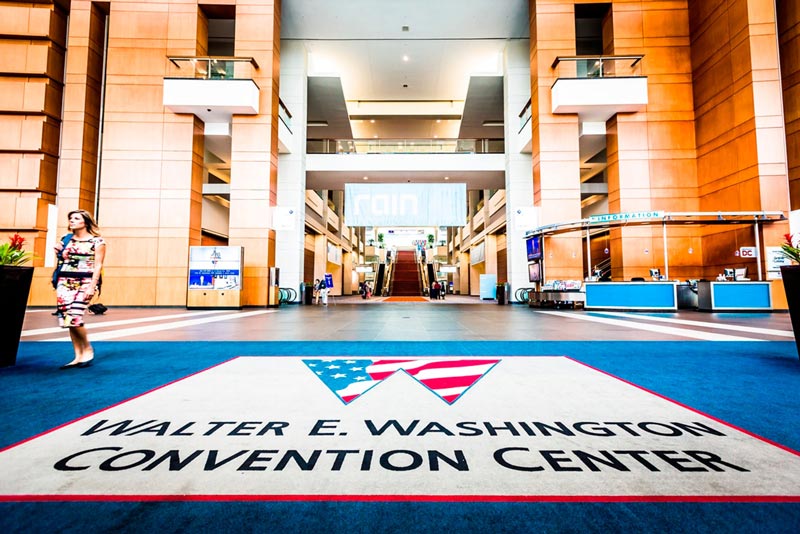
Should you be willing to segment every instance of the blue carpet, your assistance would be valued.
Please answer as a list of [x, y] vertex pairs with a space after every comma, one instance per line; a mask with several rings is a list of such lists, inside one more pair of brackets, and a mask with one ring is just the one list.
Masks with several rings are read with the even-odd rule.
[[[86, 370], [58, 371], [58, 366], [70, 358], [67, 343], [22, 343], [17, 366], [0, 370], [3, 409], [0, 413], [0, 448], [239, 355], [355, 356], [516, 355], [566, 355], [791, 448], [800, 450], [800, 366], [793, 342], [718, 343], [697, 342], [446, 342], [96, 342], [97, 364]], [[350, 503], [346, 502], [238, 503], [155, 502], [151, 503], [0, 503], [0, 527], [5, 532], [76, 532], [80, 531], [109, 532], [316, 531], [379, 532], [460, 530], [494, 532], [592, 532], [657, 530], [664, 532], [797, 532], [800, 528], [800, 504], [668, 503]]]

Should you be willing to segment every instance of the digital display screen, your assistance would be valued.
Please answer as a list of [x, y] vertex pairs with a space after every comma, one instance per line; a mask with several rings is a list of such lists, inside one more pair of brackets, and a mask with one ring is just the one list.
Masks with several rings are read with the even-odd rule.
[[533, 261], [541, 259], [542, 255], [541, 248], [541, 236], [536, 236], [531, 238], [526, 241], [527, 251], [527, 257], [528, 261]]
[[538, 261], [534, 263], [528, 263], [529, 275], [529, 281], [532, 283], [541, 282], [541, 265]]

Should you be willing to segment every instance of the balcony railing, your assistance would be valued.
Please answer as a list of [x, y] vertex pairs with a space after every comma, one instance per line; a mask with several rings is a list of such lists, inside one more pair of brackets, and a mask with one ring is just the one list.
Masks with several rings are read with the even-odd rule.
[[457, 153], [470, 154], [489, 154], [504, 153], [504, 139], [338, 139], [308, 139], [307, 144], [307, 153], [312, 154], [453, 154]]
[[557, 56], [551, 66], [556, 72], [556, 78], [597, 78], [641, 76], [641, 61], [644, 55], [608, 56], [592, 56], [583, 55], [579, 56]]
[[255, 71], [259, 66], [253, 57], [232, 57], [228, 56], [210, 57], [172, 57], [167, 57], [178, 69], [170, 73], [171, 77], [216, 80], [252, 79]]
[[520, 124], [519, 128], [518, 133], [522, 131], [526, 124], [531, 120], [532, 116], [531, 103], [531, 99], [529, 98], [525, 106], [519, 115], [520, 119]]
[[279, 118], [284, 124], [286, 126], [290, 133], [292, 133], [292, 117], [291, 113], [286, 106], [283, 101], [279, 98]]

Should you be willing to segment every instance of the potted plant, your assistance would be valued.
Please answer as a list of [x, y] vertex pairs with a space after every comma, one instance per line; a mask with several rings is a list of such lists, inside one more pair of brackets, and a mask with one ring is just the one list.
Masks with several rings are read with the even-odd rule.
[[33, 275], [33, 267], [22, 266], [34, 256], [22, 248], [26, 240], [16, 232], [8, 242], [0, 245], [0, 291], [4, 298], [7, 313], [6, 318], [9, 337], [0, 346], [0, 367], [11, 366], [15, 364]]
[[384, 234], [382, 233], [378, 233], [377, 236], [377, 240], [379, 244], [379, 248], [383, 248], [384, 238]]
[[794, 264], [790, 265], [784, 265], [780, 267], [785, 292], [787, 299], [792, 326], [798, 352], [798, 356], [800, 356], [800, 236], [793, 236], [787, 233], [785, 236], [785, 242], [781, 244], [782, 254]]
[[432, 248], [435, 240], [435, 238], [433, 234], [428, 234], [427, 236], [427, 240], [429, 248]]

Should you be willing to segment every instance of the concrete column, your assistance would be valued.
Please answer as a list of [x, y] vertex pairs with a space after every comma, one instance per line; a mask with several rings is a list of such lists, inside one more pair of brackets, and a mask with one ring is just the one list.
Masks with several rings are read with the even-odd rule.
[[[517, 224], [522, 215], [518, 210], [530, 210], [533, 206], [533, 178], [531, 153], [520, 153], [520, 113], [530, 97], [530, 42], [526, 40], [510, 41], [506, 47], [504, 58], [505, 174], [506, 205], [507, 263], [507, 275], [511, 288], [512, 299], [516, 289], [529, 286], [525, 243], [523, 238], [526, 230], [530, 230]], [[523, 127], [530, 131], [531, 126], [530, 121]]]
[[288, 153], [278, 155], [278, 189], [277, 194], [278, 210], [295, 222], [291, 228], [276, 230], [276, 265], [281, 271], [281, 285], [285, 287], [298, 288], [303, 279], [304, 265], [304, 230], [306, 177], [306, 144], [307, 132], [306, 128], [307, 92], [307, 51], [303, 42], [286, 41], [281, 43], [280, 88], [280, 97], [292, 115], [291, 122], [292, 137]]

